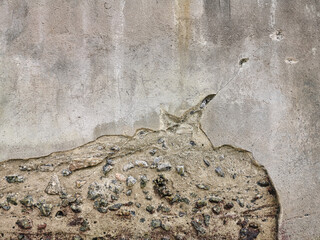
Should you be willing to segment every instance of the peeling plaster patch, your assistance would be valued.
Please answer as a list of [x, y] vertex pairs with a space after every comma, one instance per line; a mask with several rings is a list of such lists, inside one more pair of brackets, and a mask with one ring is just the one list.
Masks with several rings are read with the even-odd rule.
[[298, 63], [298, 60], [294, 58], [290, 57], [289, 57], [285, 59], [285, 62], [288, 64], [292, 64], [290, 65]]
[[280, 41], [284, 39], [284, 37], [282, 32], [283, 31], [279, 29], [277, 30], [273, 33], [268, 36], [274, 41]]
[[[252, 154], [245, 150], [229, 146], [214, 147], [201, 128], [200, 121], [203, 112], [208, 104], [216, 96], [212, 93], [179, 117], [162, 111], [161, 116], [161, 130], [138, 129], [133, 136], [104, 136], [77, 148], [67, 151], [53, 153], [47, 156], [31, 159], [8, 160], [0, 164], [0, 176], [21, 176], [25, 181], [17, 183], [13, 181], [0, 181], [1, 194], [0, 199], [0, 232], [6, 238], [21, 239], [38, 238], [50, 236], [55, 239], [167, 239], [277, 239], [279, 207], [277, 195], [266, 170], [253, 159]], [[13, 229], [16, 224], [22, 232]]]

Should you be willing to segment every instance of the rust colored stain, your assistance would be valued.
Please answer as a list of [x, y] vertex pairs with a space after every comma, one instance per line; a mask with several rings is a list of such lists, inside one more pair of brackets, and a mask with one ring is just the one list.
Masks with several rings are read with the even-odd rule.
[[177, 9], [178, 9], [177, 13], [178, 23], [178, 39], [179, 49], [181, 53], [182, 53], [188, 50], [190, 37], [191, 37], [191, 26], [190, 5], [190, 0], [178, 0], [177, 5]]
[[176, 3], [177, 28], [178, 40], [178, 44], [180, 72], [181, 77], [184, 78], [186, 70], [189, 60], [189, 47], [191, 36], [191, 25], [190, 4], [190, 0], [177, 0]]

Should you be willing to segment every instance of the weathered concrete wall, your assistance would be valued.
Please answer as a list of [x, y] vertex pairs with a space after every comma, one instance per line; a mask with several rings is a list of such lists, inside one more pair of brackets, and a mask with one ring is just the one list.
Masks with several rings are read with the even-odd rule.
[[158, 114], [161, 107], [177, 115], [209, 93], [218, 93], [202, 121], [203, 127], [214, 145], [229, 144], [252, 151], [255, 157], [269, 172], [279, 193], [282, 208], [281, 239], [311, 239], [320, 236], [319, 220], [320, 166], [317, 156], [320, 152], [319, 125], [320, 82], [319, 77], [319, 39], [320, 3], [316, 1], [281, 0], [255, 1], [206, 0], [146, 1], [126, 0], [112, 1], [0, 0], [0, 159], [33, 157], [78, 146], [105, 134], [132, 134], [137, 127], [159, 128]]

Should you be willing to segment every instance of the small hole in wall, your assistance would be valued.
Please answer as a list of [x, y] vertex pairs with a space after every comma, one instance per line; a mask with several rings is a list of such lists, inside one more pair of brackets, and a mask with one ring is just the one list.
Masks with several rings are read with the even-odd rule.
[[58, 211], [55, 216], [57, 218], [61, 218], [67, 215], [62, 211]]
[[245, 63], [249, 61], [249, 58], [242, 58], [241, 60], [240, 58], [239, 65], [241, 66]]

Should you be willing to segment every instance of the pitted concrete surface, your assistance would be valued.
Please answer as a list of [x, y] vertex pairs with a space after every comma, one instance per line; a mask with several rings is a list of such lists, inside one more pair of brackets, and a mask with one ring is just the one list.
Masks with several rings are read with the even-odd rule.
[[158, 117], [161, 107], [178, 116], [200, 99], [211, 93], [217, 93], [213, 103], [209, 106], [201, 121], [204, 130], [215, 147], [226, 144], [249, 150], [257, 161], [266, 167], [279, 195], [282, 210], [280, 220], [280, 239], [315, 239], [320, 236], [319, 221], [319, 148], [319, 48], [319, 2], [311, 0], [301, 1], [258, 0], [254, 1], [207, 0], [197, 1], [189, 0], [105, 1], [1, 0], [0, 8], [0, 159], [31, 158], [77, 147], [104, 135], [132, 135], [138, 127], [159, 129]]

